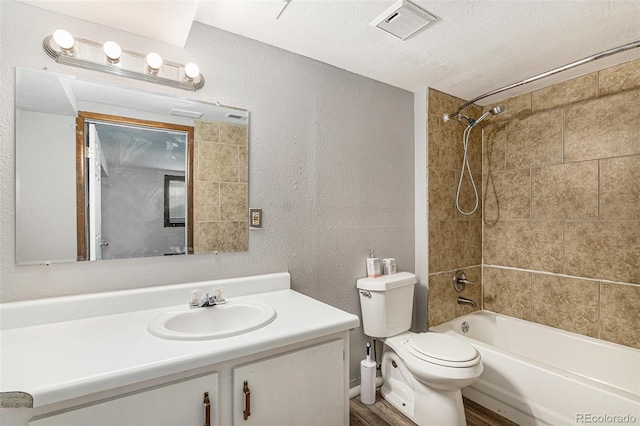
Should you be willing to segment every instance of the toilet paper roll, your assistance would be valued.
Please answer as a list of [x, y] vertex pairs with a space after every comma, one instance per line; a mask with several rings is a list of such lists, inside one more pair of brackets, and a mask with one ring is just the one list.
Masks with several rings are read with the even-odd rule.
[[361, 361], [361, 380], [360, 399], [363, 404], [370, 405], [375, 403], [376, 386], [375, 382], [376, 376], [376, 365], [375, 361], [366, 359]]

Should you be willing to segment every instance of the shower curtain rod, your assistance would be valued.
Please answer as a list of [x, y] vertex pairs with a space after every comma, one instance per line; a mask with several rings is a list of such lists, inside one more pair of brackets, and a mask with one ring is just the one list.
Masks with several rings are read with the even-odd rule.
[[446, 121], [457, 116], [461, 111], [470, 105], [482, 99], [528, 83], [530, 83], [538, 80], [583, 64], [632, 49], [640, 47], [640, 40], [638, 40], [627, 44], [604, 51], [551, 70], [528, 78], [501, 88], [488, 92], [469, 101], [464, 104], [451, 114], [444, 114], [443, 119]]

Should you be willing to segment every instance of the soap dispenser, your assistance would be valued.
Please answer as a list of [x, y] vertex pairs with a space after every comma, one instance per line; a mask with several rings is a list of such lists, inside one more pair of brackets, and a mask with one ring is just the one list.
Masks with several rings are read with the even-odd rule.
[[370, 278], [376, 278], [381, 276], [381, 264], [379, 258], [375, 257], [374, 253], [374, 249], [370, 249], [370, 255], [367, 261], [367, 276]]

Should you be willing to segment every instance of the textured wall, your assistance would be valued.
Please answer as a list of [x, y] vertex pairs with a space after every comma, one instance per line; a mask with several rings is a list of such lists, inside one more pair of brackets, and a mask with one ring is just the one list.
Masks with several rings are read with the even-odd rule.
[[[428, 265], [429, 270], [428, 281], [428, 323], [431, 327], [481, 308], [482, 219], [481, 180], [482, 157], [481, 130], [479, 126], [470, 133], [468, 156], [479, 198], [477, 211], [470, 215], [464, 215], [456, 210], [456, 194], [464, 156], [463, 134], [468, 122], [458, 122], [457, 120], [443, 121], [443, 114], [453, 112], [466, 101], [429, 88], [428, 93], [428, 242], [429, 246]], [[460, 207], [464, 212], [471, 212], [475, 204], [475, 198], [468, 172], [466, 169], [461, 189]], [[452, 278], [457, 270], [464, 270], [466, 277], [476, 285], [468, 286], [460, 295], [453, 290]], [[477, 301], [477, 308], [457, 304], [458, 295]], [[473, 105], [464, 111], [469, 117], [478, 118], [482, 113], [481, 108]]]
[[640, 323], [637, 318], [640, 301], [640, 108], [640, 60], [592, 73], [504, 101], [507, 110], [484, 130], [484, 175], [487, 182], [484, 235], [484, 305], [486, 309], [586, 335], [640, 348]]
[[[0, 6], [1, 79], [0, 206], [1, 298], [3, 302], [283, 271], [290, 270], [294, 289], [344, 310], [361, 315], [355, 284], [365, 273], [366, 250], [373, 247], [380, 257], [397, 257], [399, 270], [413, 271], [414, 257], [413, 94], [268, 45], [195, 23], [183, 49], [11, 1], [1, 1]], [[115, 260], [21, 267], [15, 266], [14, 127], [14, 66], [46, 67], [53, 71], [129, 87], [247, 108], [251, 113], [249, 133], [249, 204], [264, 209], [264, 229], [249, 232], [249, 251], [240, 253]], [[139, 52], [156, 51], [171, 61], [198, 63], [207, 80], [206, 86], [195, 94], [133, 80], [55, 64], [41, 49], [42, 38], [61, 27], [80, 37], [100, 40], [116, 39], [123, 48]], [[358, 361], [364, 357], [364, 336], [360, 328], [352, 334], [351, 376], [359, 377]]]

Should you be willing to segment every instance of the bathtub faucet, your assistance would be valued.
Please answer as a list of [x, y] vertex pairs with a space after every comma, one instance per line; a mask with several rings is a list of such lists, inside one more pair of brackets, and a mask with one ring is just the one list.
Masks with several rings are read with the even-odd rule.
[[462, 305], [467, 304], [465, 305], [469, 305], [474, 308], [478, 305], [476, 303], [474, 300], [459, 296], [457, 299], [457, 303]]

